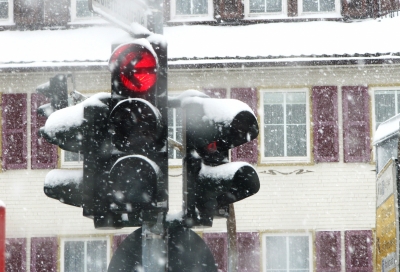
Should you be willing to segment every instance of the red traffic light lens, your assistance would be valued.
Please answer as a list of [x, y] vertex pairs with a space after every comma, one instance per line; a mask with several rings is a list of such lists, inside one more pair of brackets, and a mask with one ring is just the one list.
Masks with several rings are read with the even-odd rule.
[[127, 89], [134, 92], [146, 92], [156, 83], [157, 77], [157, 62], [156, 58], [148, 49], [141, 45], [135, 44], [127, 44], [116, 49], [110, 60], [110, 66], [118, 81]]

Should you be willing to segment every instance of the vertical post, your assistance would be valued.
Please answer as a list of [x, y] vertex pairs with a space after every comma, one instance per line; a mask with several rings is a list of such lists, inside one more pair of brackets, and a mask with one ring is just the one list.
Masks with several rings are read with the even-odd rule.
[[5, 270], [5, 239], [6, 225], [5, 225], [6, 209], [4, 203], [0, 200], [0, 272], [4, 272]]
[[149, 222], [143, 222], [142, 229], [142, 263], [144, 272], [166, 272], [168, 264], [168, 254], [167, 240], [165, 228], [165, 221], [164, 223], [165, 218], [160, 212], [156, 225]]
[[227, 224], [228, 246], [228, 272], [237, 272], [238, 270], [238, 257], [237, 242], [236, 223], [234, 207], [234, 204], [229, 204], [229, 216], [227, 220]]
[[[142, 227], [142, 263], [144, 272], [165, 272], [168, 268], [168, 241], [167, 232], [165, 226], [165, 221], [166, 213], [162, 212], [158, 214], [157, 223], [151, 222], [143, 222]], [[167, 140], [168, 118], [167, 95], [167, 76], [168, 72], [167, 53], [167, 45], [151, 44], [157, 55], [159, 64], [157, 76], [156, 106], [160, 111], [162, 118], [162, 122], [164, 125], [164, 138], [166, 149], [161, 156], [162, 163], [160, 164], [161, 170], [164, 175], [162, 183], [157, 184], [159, 194], [157, 200], [160, 204], [165, 197], [165, 196], [162, 192], [168, 192], [168, 147]], [[151, 31], [158, 34], [163, 34], [163, 17], [162, 0], [153, 0], [148, 2], [152, 12], [152, 27]]]

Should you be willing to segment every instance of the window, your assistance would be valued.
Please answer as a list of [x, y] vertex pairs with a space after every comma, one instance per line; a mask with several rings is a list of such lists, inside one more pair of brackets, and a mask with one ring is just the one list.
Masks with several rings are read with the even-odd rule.
[[62, 244], [61, 269], [62, 272], [89, 272], [91, 271], [106, 272], [109, 260], [109, 243], [108, 239], [104, 238], [97, 238], [79, 239], [67, 238], [62, 240]]
[[6, 22], [12, 22], [13, 20], [13, 0], [0, 0], [0, 24], [4, 24]]
[[374, 91], [374, 97], [375, 103], [374, 107], [375, 113], [375, 131], [381, 123], [396, 115], [400, 113], [400, 90], [391, 89], [381, 90], [383, 89]]
[[71, 3], [71, 20], [74, 21], [82, 19], [89, 19], [94, 17], [97, 18], [98, 16], [89, 10], [88, 4], [88, 0], [72, 0]]
[[335, 11], [335, 0], [303, 0], [303, 12], [331, 12]]
[[197, 21], [200, 17], [202, 20], [207, 19], [213, 20], [213, 15], [212, 0], [176, 0], [171, 2], [171, 18], [180, 20], [181, 19], [189, 19], [193, 18]]
[[[169, 108], [168, 111], [168, 137], [177, 142], [182, 143], [182, 110], [178, 108]], [[171, 160], [177, 159], [176, 164], [180, 164], [183, 157], [183, 154], [177, 150], [169, 146], [168, 153], [168, 158]], [[173, 165], [176, 162], [172, 162]]]
[[266, 13], [282, 13], [283, 9], [283, 5], [282, 0], [249, 0], [249, 13], [251, 14]]
[[313, 271], [312, 266], [313, 258], [309, 257], [312, 256], [311, 236], [307, 234], [265, 234], [263, 237], [263, 272], [304, 272]]
[[61, 167], [64, 168], [74, 168], [79, 167], [80, 169], [83, 165], [83, 154], [79, 152], [78, 153], [62, 150], [61, 151]]
[[292, 90], [274, 90], [262, 92], [263, 101], [262, 105], [263, 109], [262, 121], [265, 127], [262, 129], [263, 137], [263, 143], [262, 147], [263, 161], [309, 161], [309, 101], [307, 89], [296, 89]]
[[299, 3], [299, 13], [300, 15], [309, 16], [313, 14], [317, 14], [319, 17], [321, 13], [327, 14], [331, 14], [334, 17], [340, 17], [340, 1], [336, 0], [301, 0]]

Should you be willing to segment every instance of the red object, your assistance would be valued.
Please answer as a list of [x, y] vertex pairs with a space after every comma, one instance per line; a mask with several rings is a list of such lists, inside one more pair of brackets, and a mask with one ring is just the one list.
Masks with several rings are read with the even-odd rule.
[[0, 200], [0, 272], [4, 272], [5, 270], [5, 222], [6, 210], [4, 205]]
[[217, 142], [215, 141], [213, 142], [208, 144], [207, 146], [207, 150], [209, 153], [213, 153], [217, 151]]
[[155, 56], [146, 48], [137, 44], [127, 44], [119, 47], [115, 50], [110, 60], [110, 68], [118, 73], [119, 77], [118, 81], [122, 83], [126, 89], [135, 92], [145, 92], [155, 85], [157, 78], [157, 61]]

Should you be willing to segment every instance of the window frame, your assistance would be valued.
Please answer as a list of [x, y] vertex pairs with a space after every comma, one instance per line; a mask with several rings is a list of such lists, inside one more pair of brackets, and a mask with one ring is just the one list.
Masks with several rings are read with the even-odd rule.
[[[341, 12], [341, 4], [340, 0], [335, 0], [335, 10], [333, 11], [313, 11], [311, 12], [303, 11], [303, 0], [299, 0], [298, 5], [298, 16], [301, 17], [313, 18], [318, 17], [318, 18], [322, 16], [320, 15], [324, 15], [321, 17], [328, 18], [340, 18], [342, 17]], [[321, 0], [318, 1], [319, 4]]]
[[282, 11], [280, 12], [270, 12], [254, 13], [250, 13], [250, 0], [245, 0], [244, 5], [244, 9], [245, 19], [252, 19], [256, 18], [260, 19], [261, 18], [270, 19], [287, 18], [288, 16], [288, 7], [287, 0], [282, 0]]
[[181, 15], [176, 13], [176, 1], [178, 0], [172, 0], [170, 4], [170, 10], [171, 18], [170, 22], [191, 21], [215, 21], [214, 17], [213, 16], [214, 11], [213, 2], [212, 0], [207, 0], [208, 6], [207, 5], [208, 10], [208, 14], [187, 14]]
[[[14, 0], [8, 0], [8, 18], [6, 19], [0, 19], [0, 25], [4, 26], [7, 25], [14, 25], [14, 14], [13, 10], [14, 4]], [[6, 2], [5, 0], [4, 2]]]
[[[268, 237], [274, 237], [278, 236], [285, 237], [286, 239], [286, 243], [288, 243], [288, 238], [291, 237], [308, 237], [309, 249], [309, 272], [313, 272], [314, 270], [314, 255], [313, 250], [314, 252], [313, 236], [311, 232], [281, 232], [279, 233], [263, 233], [261, 239], [262, 247], [261, 245], [262, 251], [262, 271], [264, 272], [268, 272], [267, 268], [267, 264], [266, 262], [267, 258], [266, 239]], [[288, 272], [290, 271], [285, 271]]]
[[[79, 161], [65, 161], [65, 152], [69, 152], [71, 151], [66, 151], [62, 149], [60, 149], [61, 153], [60, 160], [61, 160], [60, 162], [61, 168], [83, 168], [83, 160]], [[73, 152], [71, 153], [75, 153], [77, 152]]]
[[[310, 94], [311, 92], [309, 88], [295, 88], [291, 89], [277, 88], [272, 89], [260, 88], [260, 101], [259, 105], [260, 119], [260, 131], [259, 135], [260, 139], [260, 153], [261, 163], [265, 163], [269, 164], [274, 163], [311, 163], [311, 113]], [[264, 93], [273, 93], [275, 92], [286, 93], [300, 92], [304, 92], [306, 96], [306, 134], [307, 132], [306, 141], [306, 156], [302, 157], [264, 157], [265, 150], [264, 135]]]
[[[376, 103], [375, 98], [375, 94], [376, 92], [385, 91], [399, 91], [400, 93], [400, 88], [399, 84], [394, 86], [374, 87], [369, 88], [369, 92], [371, 99], [371, 115], [372, 123], [371, 121], [372, 134], [372, 138], [371, 144], [374, 140], [376, 131], [376, 112], [375, 107]], [[371, 158], [373, 162], [376, 162], [376, 146], [373, 146], [371, 154]], [[396, 100], [395, 103], [397, 102]]]
[[[171, 166], [182, 166], [183, 162], [182, 161], [183, 158], [168, 158], [168, 165]], [[173, 115], [176, 116], [176, 109], [174, 108], [168, 108], [168, 110], [174, 110]], [[176, 119], [174, 117], [173, 121], [175, 125], [176, 123]], [[174, 131], [175, 133], [176, 131], [176, 126], [173, 127]], [[174, 151], [176, 155], [177, 150], [174, 150]], [[186, 154], [182, 154], [182, 157], [186, 156], [184, 155]], [[183, 127], [183, 122], [182, 124], [182, 129]], [[171, 148], [169, 145], [168, 148]], [[174, 92], [173, 94], [175, 94]], [[169, 130], [169, 127], [168, 128]]]
[[[375, 108], [376, 104], [375, 95], [377, 92], [392, 91], [398, 91], [399, 93], [398, 95], [400, 96], [400, 86], [392, 86], [388, 87], [373, 87], [372, 86], [370, 95], [372, 98], [372, 121], [373, 137], [375, 134], [377, 121], [376, 123], [376, 112]], [[395, 102], [395, 106], [397, 102], [397, 100], [396, 99]], [[400, 111], [397, 113], [398, 115], [400, 112]], [[396, 106], [395, 109], [397, 110]]]
[[[108, 236], [101, 236], [81, 237], [61, 237], [60, 240], [60, 271], [63, 272], [65, 271], [64, 263], [65, 253], [65, 242], [75, 241], [78, 242], [85, 242], [85, 248], [88, 241], [106, 241], [106, 245], [107, 251], [106, 253], [107, 257], [106, 263], [108, 268], [111, 258], [111, 241], [110, 236], [106, 235]], [[85, 256], [87, 254], [86, 250], [85, 252]]]

